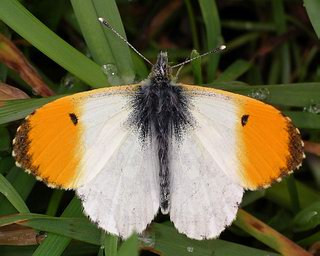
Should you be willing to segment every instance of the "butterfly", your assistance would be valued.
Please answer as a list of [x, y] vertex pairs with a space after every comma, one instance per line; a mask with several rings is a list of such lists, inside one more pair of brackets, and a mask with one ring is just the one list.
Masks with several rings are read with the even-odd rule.
[[64, 97], [47, 104], [35, 111], [27, 117], [17, 131], [13, 144], [13, 155], [16, 160], [16, 164], [46, 183], [49, 187], [75, 190], [82, 201], [85, 214], [102, 229], [126, 239], [134, 232], [143, 232], [160, 210], [164, 214], [170, 213], [170, 218], [177, 230], [193, 239], [208, 239], [217, 237], [234, 220], [245, 189], [253, 190], [267, 187], [300, 166], [304, 157], [302, 140], [298, 130], [291, 121], [275, 108], [260, 101], [247, 97], [216, 89], [176, 83], [172, 79], [171, 69], [166, 52], [160, 52], [148, 78], [138, 84], [97, 89]]

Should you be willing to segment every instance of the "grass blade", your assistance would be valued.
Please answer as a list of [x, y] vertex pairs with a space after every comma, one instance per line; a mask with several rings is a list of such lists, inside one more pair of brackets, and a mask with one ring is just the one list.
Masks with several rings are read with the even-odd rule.
[[[284, 8], [284, 4], [283, 0], [272, 0], [272, 5], [274, 20], [277, 30], [278, 35], [280, 35], [286, 32], [287, 31], [286, 24], [286, 18]], [[284, 83], [288, 83], [290, 79], [291, 65], [291, 60], [289, 52], [289, 45], [286, 41], [280, 48], [281, 62], [281, 70], [282, 78], [281, 82]]]
[[[281, 183], [276, 183], [272, 185], [269, 189], [265, 190], [265, 198], [279, 205], [280, 206], [290, 210], [292, 209], [291, 200], [289, 194], [289, 192], [285, 183], [286, 182], [279, 182]], [[306, 185], [298, 181], [296, 181], [297, 190], [299, 195], [299, 199], [300, 205], [302, 209], [314, 203], [315, 202], [320, 201], [320, 196], [318, 192], [312, 189]]]
[[138, 256], [138, 238], [136, 234], [133, 234], [132, 236], [122, 243], [122, 244], [117, 254], [117, 256]]
[[118, 247], [118, 242], [119, 238], [116, 236], [102, 232], [102, 236], [101, 234], [102, 239], [101, 244], [102, 244], [104, 248], [104, 252], [106, 256], [115, 256], [117, 255]]
[[0, 175], [0, 193], [2, 193], [17, 210], [21, 213], [29, 213], [29, 210], [25, 203], [19, 194], [6, 178], [1, 174]]
[[123, 27], [118, 9], [114, 0], [107, 1], [101, 0], [91, 0], [87, 1], [73, 0], [71, 2], [84, 37], [89, 48], [93, 58], [100, 66], [105, 65], [114, 65], [117, 71], [117, 76], [121, 79], [114, 83], [115, 79], [108, 79], [114, 84], [129, 83], [133, 82], [134, 77], [133, 64], [129, 47], [109, 29], [102, 26], [98, 20], [99, 16], [105, 18], [112, 26], [116, 31], [125, 37], [125, 32]]
[[241, 208], [238, 212], [236, 221], [233, 223], [243, 230], [247, 232], [252, 236], [269, 246], [283, 255], [292, 256], [311, 256], [311, 254], [306, 251], [299, 246], [264, 223], [243, 210]]
[[221, 89], [240, 94], [248, 96], [252, 96], [256, 95], [258, 99], [261, 99], [266, 102], [273, 105], [305, 107], [308, 106], [317, 99], [320, 98], [320, 83], [300, 83], [288, 84], [290, 83], [283, 84], [267, 85], [251, 86], [243, 84], [228, 82], [230, 83], [213, 83], [212, 86], [218, 89]]
[[[32, 256], [58, 256], [62, 255], [62, 254], [71, 241], [71, 239], [67, 237], [62, 236], [51, 233], [49, 233], [47, 237], [39, 246], [35, 251]], [[66, 208], [61, 216], [64, 217], [78, 217], [83, 216], [81, 208], [79, 198], [78, 200], [75, 196], [73, 199]]]
[[190, 59], [197, 57], [198, 58], [194, 59], [191, 63], [193, 73], [194, 81], [195, 84], [202, 84], [202, 71], [201, 62], [201, 58], [199, 58], [199, 53], [195, 50], [194, 49], [191, 53]]
[[[152, 225], [152, 229], [155, 232], [154, 249], [161, 252], [161, 255], [181, 255], [204, 256], [213, 256], [211, 255], [220, 256], [230, 255], [235, 256], [246, 256], [250, 255], [261, 256], [275, 256], [279, 254], [257, 249], [244, 246], [240, 244], [224, 241], [219, 239], [205, 240], [200, 241], [191, 239], [189, 239], [185, 236], [181, 234], [178, 234], [177, 230], [171, 225], [168, 225], [155, 223]], [[146, 246], [150, 246], [148, 243]]]
[[314, 29], [318, 37], [319, 39], [320, 37], [320, 22], [319, 18], [320, 8], [320, 2], [317, 0], [304, 0], [304, 5], [307, 11], [309, 18]]
[[[200, 6], [203, 18], [205, 24], [207, 40], [208, 51], [217, 47], [222, 43], [221, 28], [218, 10], [215, 1], [209, 0], [199, 0], [198, 2]], [[207, 67], [208, 71], [208, 77], [207, 82], [210, 82], [214, 80], [220, 56], [219, 54], [210, 54], [208, 63]]]
[[52, 96], [54, 97], [42, 98], [34, 99], [18, 100], [14, 100], [5, 102], [5, 105], [0, 108], [0, 124], [2, 124], [17, 120], [22, 119], [33, 112], [36, 109], [49, 102], [59, 98], [63, 96]]
[[251, 66], [251, 63], [247, 61], [239, 59], [234, 62], [221, 74], [220, 75], [214, 82], [227, 82], [236, 80], [238, 78], [246, 72], [248, 71]]
[[[29, 175], [19, 168], [15, 166], [10, 169], [9, 173], [5, 177], [7, 180], [14, 188], [22, 199], [25, 202], [27, 198], [30, 194], [36, 181], [33, 176]], [[5, 197], [1, 196], [0, 199], [0, 213], [1, 215], [5, 215], [15, 213], [17, 212], [17, 209], [12, 206], [12, 205]], [[12, 157], [11, 158], [13, 161]]]
[[67, 70], [88, 84], [93, 87], [102, 87], [108, 85], [107, 79], [100, 67], [60, 38], [37, 19], [24, 7], [16, 0], [2, 0], [0, 3], [0, 19], [47, 56]]

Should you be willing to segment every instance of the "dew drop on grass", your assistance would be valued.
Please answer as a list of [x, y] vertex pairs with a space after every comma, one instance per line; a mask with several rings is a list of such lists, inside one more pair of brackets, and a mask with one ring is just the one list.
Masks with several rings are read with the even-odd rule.
[[314, 114], [320, 114], [320, 103], [314, 103], [316, 104], [311, 104], [308, 106], [304, 107], [303, 111], [304, 110], [306, 112], [308, 112]]
[[154, 235], [149, 232], [147, 230], [145, 231], [140, 235], [139, 236], [139, 240], [145, 245], [150, 247], [154, 247], [155, 243], [155, 239]]
[[75, 77], [70, 74], [68, 74], [62, 78], [61, 82], [62, 86], [68, 89], [72, 89], [70, 88], [74, 87], [76, 79]]
[[111, 76], [111, 77], [117, 75], [117, 69], [115, 65], [113, 64], [104, 64], [106, 65], [102, 65], [102, 68], [104, 72], [108, 77]]
[[189, 247], [188, 245], [187, 250], [189, 253], [193, 253], [194, 248], [190, 246]]
[[251, 91], [248, 95], [248, 96], [258, 100], [265, 100], [269, 97], [270, 93], [270, 91], [266, 88], [261, 88], [259, 89], [255, 89]]
[[47, 233], [43, 231], [39, 231], [36, 235], [36, 240], [37, 244], [41, 244], [41, 243], [44, 239], [48, 237], [48, 234]]
[[106, 75], [110, 84], [113, 85], [120, 84], [120, 80], [118, 76], [118, 71], [117, 67], [113, 64], [105, 64], [101, 66], [103, 71]]

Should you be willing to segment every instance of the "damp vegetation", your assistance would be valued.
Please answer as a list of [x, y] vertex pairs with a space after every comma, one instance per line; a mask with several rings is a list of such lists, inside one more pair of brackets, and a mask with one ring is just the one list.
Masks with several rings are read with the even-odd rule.
[[[234, 1], [212, 0], [174, 0], [170, 1], [122, 0], [54, 0], [0, 0], [0, 84], [0, 94], [0, 256], [23, 255], [48, 256], [71, 255], [127, 256], [132, 255], [231, 255], [235, 256], [246, 255], [319, 255], [320, 193], [320, 43], [319, 0], [266, 0]], [[72, 191], [64, 191], [48, 188], [17, 167], [11, 154], [14, 134], [22, 119], [44, 104], [62, 96], [90, 89], [134, 82], [146, 78], [151, 66], [134, 53], [115, 35], [103, 29], [98, 21], [99, 16], [105, 18], [112, 26], [153, 63], [160, 50], [168, 50], [169, 61], [173, 65], [224, 44], [228, 47], [223, 53], [208, 55], [184, 66], [179, 72], [178, 81], [223, 89], [252, 97], [276, 106], [300, 129], [305, 145], [306, 157], [300, 170], [267, 189], [246, 192], [236, 220], [218, 239], [206, 241], [191, 240], [177, 232], [166, 216], [159, 215], [143, 235], [134, 235], [126, 241], [100, 231], [84, 217], [80, 203]], [[244, 112], [240, 121], [243, 127], [250, 123], [250, 117]], [[73, 113], [69, 113], [70, 120], [74, 125], [78, 125], [78, 117]]]

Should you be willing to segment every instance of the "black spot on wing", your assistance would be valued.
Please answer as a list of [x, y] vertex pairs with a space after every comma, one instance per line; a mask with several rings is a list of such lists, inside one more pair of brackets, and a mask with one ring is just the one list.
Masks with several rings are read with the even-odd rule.
[[249, 115], [242, 115], [241, 120], [241, 125], [244, 126], [248, 123]]
[[75, 113], [69, 113], [69, 116], [74, 125], [77, 125], [78, 121], [78, 118]]

